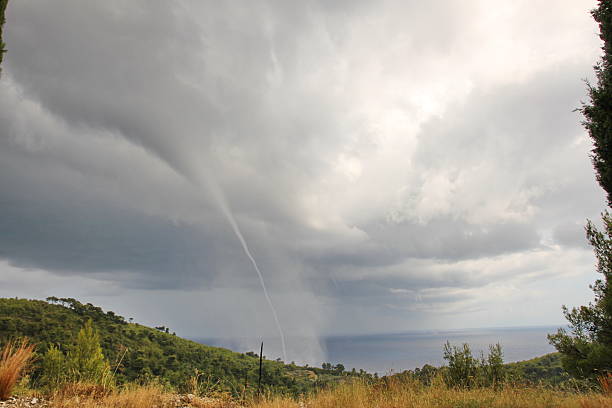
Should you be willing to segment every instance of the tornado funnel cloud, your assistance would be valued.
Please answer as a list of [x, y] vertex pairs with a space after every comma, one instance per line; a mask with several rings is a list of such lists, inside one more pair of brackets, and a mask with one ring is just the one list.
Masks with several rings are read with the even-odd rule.
[[261, 271], [247, 244], [224, 196], [221, 191], [215, 183], [209, 180], [208, 181], [208, 185], [224, 215], [231, 226], [242, 247], [244, 252], [250, 261], [257, 274], [263, 293], [271, 311], [280, 338], [283, 356], [284, 361], [288, 361], [287, 358], [285, 338], [276, 310], [269, 294]]

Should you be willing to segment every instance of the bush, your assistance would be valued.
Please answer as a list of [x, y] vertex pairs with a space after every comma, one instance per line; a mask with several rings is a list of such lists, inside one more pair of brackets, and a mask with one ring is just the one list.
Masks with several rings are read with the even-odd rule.
[[70, 348], [66, 356], [55, 346], [51, 346], [43, 357], [40, 381], [42, 385], [56, 390], [66, 383], [74, 383], [78, 382], [97, 385], [107, 388], [113, 385], [113, 376], [108, 363], [103, 355], [98, 333], [93, 327], [92, 320], [88, 320], [85, 325], [78, 333], [76, 344]]
[[112, 384], [112, 374], [108, 363], [103, 354], [98, 333], [93, 327], [92, 321], [88, 320], [85, 325], [79, 332], [76, 345], [68, 352], [67, 359], [67, 366], [71, 380], [76, 381], [98, 384], [106, 386]]
[[498, 344], [489, 346], [489, 353], [486, 358], [482, 354], [480, 359], [473, 357], [470, 347], [466, 342], [461, 347], [453, 346], [447, 341], [444, 347], [444, 359], [448, 362], [448, 366], [444, 372], [445, 381], [448, 386], [460, 388], [489, 387], [499, 388], [505, 381], [505, 369], [503, 363], [503, 354], [501, 346]]
[[471, 349], [467, 343], [464, 343], [461, 348], [454, 346], [452, 346], [448, 340], [444, 347], [444, 358], [448, 363], [448, 369], [446, 372], [445, 379], [448, 385], [454, 387], [467, 388], [471, 388], [476, 385], [478, 373], [478, 362], [472, 355]]
[[481, 371], [483, 375], [482, 378], [483, 385], [497, 388], [505, 382], [506, 376], [501, 345], [499, 343], [494, 345], [489, 345], [489, 353], [486, 360], [481, 359]]
[[66, 358], [56, 345], [51, 345], [43, 357], [41, 367], [42, 374], [39, 380], [40, 385], [53, 389], [57, 389], [68, 380]]

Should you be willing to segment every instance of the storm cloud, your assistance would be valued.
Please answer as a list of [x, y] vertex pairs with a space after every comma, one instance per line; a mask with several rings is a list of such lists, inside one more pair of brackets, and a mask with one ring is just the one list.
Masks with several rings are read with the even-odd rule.
[[[600, 53], [596, 29], [588, 13], [595, 1], [521, 1], [501, 6], [482, 1], [287, 2], [45, 1], [22, 0], [9, 2], [5, 32], [7, 47], [0, 86], [0, 296], [77, 296], [147, 322], [166, 323], [180, 334], [207, 337], [274, 333], [256, 276], [207, 184], [213, 182], [223, 194], [262, 269], [290, 336], [479, 325], [554, 324], [561, 321], [560, 304], [585, 302], [593, 275], [593, 258], [583, 239], [585, 219], [596, 219], [605, 205], [588, 157], [590, 143], [574, 110], [586, 98], [584, 79], [592, 78], [592, 66]], [[314, 346], [294, 359], [315, 359], [319, 350]]]

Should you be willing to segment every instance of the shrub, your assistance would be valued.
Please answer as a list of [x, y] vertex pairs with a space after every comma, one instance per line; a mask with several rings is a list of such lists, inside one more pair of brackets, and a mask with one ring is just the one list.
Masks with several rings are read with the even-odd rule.
[[484, 357], [481, 361], [482, 381], [482, 385], [488, 386], [492, 386], [496, 388], [500, 387], [506, 381], [506, 376], [501, 345], [499, 343], [494, 345], [489, 345], [489, 353], [485, 361]]
[[456, 346], [451, 346], [450, 342], [447, 342], [444, 346], [444, 358], [448, 363], [448, 369], [446, 372], [445, 378], [448, 385], [454, 387], [467, 388], [471, 388], [476, 385], [478, 373], [478, 361], [472, 355], [471, 349], [467, 343], [464, 343], [461, 348]]
[[444, 347], [444, 359], [448, 362], [448, 366], [444, 372], [444, 377], [448, 386], [460, 388], [489, 387], [499, 388], [505, 381], [505, 369], [503, 363], [503, 354], [501, 346], [498, 344], [489, 346], [489, 353], [486, 358], [482, 354], [480, 359], [473, 357], [471, 350], [468, 344], [464, 343], [461, 347], [453, 346], [447, 341]]
[[0, 400], [4, 400], [10, 397], [13, 389], [21, 377], [29, 367], [33, 359], [34, 345], [28, 343], [28, 338], [23, 338], [21, 342], [9, 341], [2, 350], [0, 357]]
[[110, 367], [103, 354], [98, 333], [94, 328], [92, 322], [88, 320], [78, 334], [76, 343], [71, 347], [66, 356], [57, 346], [51, 346], [43, 357], [40, 384], [56, 391], [67, 383], [83, 383], [107, 388], [113, 385], [113, 376]]
[[66, 382], [68, 378], [67, 371], [67, 367], [66, 358], [56, 345], [51, 345], [43, 357], [41, 367], [41, 375], [39, 381], [41, 385], [52, 389], [56, 389], [61, 385]]
[[104, 357], [100, 343], [99, 335], [93, 327], [92, 321], [88, 320], [83, 328], [79, 331], [76, 344], [68, 353], [66, 361], [69, 374], [71, 380], [89, 383], [98, 384], [105, 386], [110, 386], [112, 382], [112, 374], [108, 363]]

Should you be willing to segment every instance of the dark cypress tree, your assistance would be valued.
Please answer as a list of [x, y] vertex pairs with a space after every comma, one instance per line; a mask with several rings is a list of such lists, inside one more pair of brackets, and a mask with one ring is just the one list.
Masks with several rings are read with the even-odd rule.
[[580, 109], [585, 119], [583, 123], [589, 134], [594, 144], [591, 157], [597, 174], [598, 181], [607, 194], [608, 206], [612, 206], [612, 82], [612, 0], [599, 0], [599, 7], [592, 11], [593, 18], [599, 24], [600, 36], [603, 42], [603, 57], [594, 67], [597, 78], [597, 85], [588, 84], [590, 103], [586, 104]]
[[[562, 355], [562, 361], [565, 369], [574, 376], [581, 378], [595, 378], [612, 372], [612, 217], [607, 211], [602, 216], [605, 230], [600, 231], [589, 221], [586, 227], [587, 238], [594, 250], [597, 260], [597, 272], [603, 274], [591, 287], [595, 294], [595, 300], [588, 305], [570, 309], [563, 307], [564, 314], [569, 323], [570, 333], [561, 328], [556, 334], [548, 336], [549, 340]], [[583, 123], [594, 144], [591, 156], [596, 173], [596, 178], [606, 193], [608, 206], [612, 206], [612, 165], [611, 161], [612, 133], [612, 0], [599, 0], [599, 7], [592, 11], [593, 18], [599, 24], [600, 36], [603, 42], [603, 57], [594, 67], [597, 78], [597, 85], [587, 84], [591, 101], [580, 109], [585, 119]]]
[[1, 65], [4, 53], [6, 52], [5, 45], [2, 39], [2, 31], [5, 21], [5, 12], [8, 2], [8, 0], [0, 0], [0, 74], [1, 72]]

